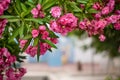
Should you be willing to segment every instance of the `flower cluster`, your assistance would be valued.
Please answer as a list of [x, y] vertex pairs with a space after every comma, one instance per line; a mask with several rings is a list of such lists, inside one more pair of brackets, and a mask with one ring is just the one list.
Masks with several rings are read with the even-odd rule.
[[[16, 72], [13, 67], [12, 69], [12, 64], [15, 63], [16, 59], [16, 56], [11, 55], [7, 48], [0, 48], [0, 80], [3, 80], [3, 76], [6, 76], [8, 78], [5, 80], [20, 80], [20, 79], [26, 72], [24, 68], [20, 68], [19, 70], [19, 74], [17, 70]], [[11, 67], [10, 68], [10, 66], [11, 66]], [[4, 73], [5, 73], [5, 74], [4, 75]]]
[[[2, 16], [4, 12], [8, 7], [10, 3], [10, 0], [4, 0], [0, 1], [0, 16]], [[0, 19], [0, 38], [1, 38], [6, 25], [7, 21], [6, 19]]]
[[[58, 41], [57, 38], [51, 38], [48, 31], [47, 31], [45, 26], [44, 25], [40, 25], [39, 28], [40, 29], [33, 29], [32, 32], [32, 37], [35, 38], [39, 36], [42, 36], [40, 37], [44, 40], [48, 40], [52, 42], [53, 44], [57, 44]], [[43, 42], [39, 42], [39, 44], [38, 44], [40, 47], [40, 55], [46, 54], [45, 53], [46, 51], [52, 47], [47, 43]], [[37, 54], [38, 47], [36, 46], [31, 46], [31, 45], [26, 49], [26, 53], [33, 57]], [[21, 45], [24, 46], [25, 45], [27, 41], [26, 40], [22, 40]], [[23, 44], [22, 45], [22, 43], [23, 43]]]
[[100, 36], [99, 37], [100, 41], [104, 41], [106, 39], [104, 35], [104, 28], [109, 25], [112, 24], [114, 24], [114, 28], [117, 30], [119, 30], [120, 29], [120, 25], [119, 27], [120, 23], [119, 23], [120, 17], [119, 10], [115, 12], [110, 16], [104, 17], [104, 15], [106, 15], [113, 11], [115, 3], [115, 1], [113, 0], [109, 0], [109, 1], [105, 7], [101, 8], [100, 4], [98, 2], [94, 4], [93, 3], [93, 8], [97, 10], [100, 10], [100, 12], [96, 13], [94, 16], [95, 19], [91, 20], [87, 19], [85, 19], [79, 23], [79, 28], [88, 32], [89, 36], [95, 35], [99, 34]]
[[113, 11], [115, 3], [115, 0], [109, 0], [109, 1], [103, 9], [102, 7], [101, 14], [104, 15], [108, 14]]
[[71, 13], [68, 13], [62, 16], [56, 20], [51, 21], [50, 24], [50, 29], [55, 32], [60, 33], [63, 35], [66, 35], [67, 33], [72, 31], [76, 29], [77, 25], [78, 18], [76, 17]]
[[35, 9], [34, 7], [31, 11], [31, 13], [32, 13], [34, 18], [39, 18], [37, 17], [44, 18], [45, 16], [45, 15], [43, 11], [42, 12], [42, 8], [40, 4], [38, 4]]
[[[6, 76], [7, 76], [6, 80], [21, 80], [25, 73], [26, 73], [26, 69], [22, 68], [15, 69], [11, 68], [9, 68], [6, 72]], [[2, 79], [1, 78], [1, 80], [2, 80]]]

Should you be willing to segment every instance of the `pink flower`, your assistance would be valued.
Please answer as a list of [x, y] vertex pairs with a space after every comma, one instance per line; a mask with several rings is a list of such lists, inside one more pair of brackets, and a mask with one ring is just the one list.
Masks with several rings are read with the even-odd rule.
[[115, 23], [120, 19], [120, 15], [111, 15], [111, 16], [106, 18], [106, 21], [110, 24], [111, 23]]
[[8, 8], [10, 1], [11, 0], [1, 0], [0, 3], [0, 15], [2, 15], [5, 9], [6, 10]]
[[16, 61], [16, 56], [11, 56], [8, 58], [8, 62], [12, 64], [13, 63]]
[[50, 39], [52, 43], [53, 42], [55, 44], [59, 43], [58, 42], [58, 39], [56, 38], [52, 38]]
[[49, 35], [50, 34], [46, 31], [45, 30], [42, 34], [42, 39], [47, 39], [47, 38]]
[[0, 38], [1, 38], [5, 27], [7, 23], [7, 20], [5, 19], [0, 19]]
[[100, 20], [95, 22], [95, 27], [96, 31], [98, 29], [104, 29], [106, 27], [107, 23], [108, 22], [102, 19]]
[[42, 11], [40, 11], [39, 16], [40, 18], [44, 18], [45, 16], [44, 12]]
[[19, 68], [19, 74], [21, 78], [26, 72], [27, 72], [25, 68]]
[[59, 30], [61, 30], [60, 25], [55, 21], [51, 21], [50, 24], [50, 28], [51, 30], [56, 32], [58, 33], [62, 32]]
[[120, 15], [120, 10], [116, 10], [115, 13], [118, 15]]
[[60, 17], [61, 13], [61, 8], [59, 6], [55, 6], [53, 7], [52, 7], [50, 12], [53, 17], [56, 18]]
[[37, 6], [31, 10], [31, 14], [32, 13], [34, 18], [39, 18], [37, 17], [44, 18], [45, 16], [45, 15], [41, 8], [42, 8], [40, 4], [37, 4]]
[[78, 20], [72, 13], [68, 13], [62, 16], [57, 20], [55, 21], [51, 21], [50, 24], [50, 29], [58, 33], [61, 33], [62, 35], [66, 35], [67, 33], [72, 31], [73, 30], [77, 27], [77, 20]]
[[107, 6], [103, 8], [101, 12], [103, 15], [109, 14], [110, 12], [110, 8]]
[[15, 80], [16, 78], [14, 74], [15, 74], [15, 73], [13, 69], [14, 68], [11, 68], [6, 71], [6, 76], [9, 78], [6, 80]]
[[3, 6], [4, 10], [8, 9], [9, 3], [10, 5], [10, 0], [5, 0], [0, 4]]
[[84, 9], [85, 7], [85, 5], [84, 4], [80, 4], [80, 8]]
[[3, 76], [4, 75], [0, 74], [0, 80], [3, 80]]
[[37, 4], [37, 9], [40, 10], [41, 10], [41, 4]]
[[101, 13], [98, 13], [94, 15], [95, 19], [97, 19], [97, 20], [101, 18]]
[[20, 47], [23, 48], [27, 42], [27, 40], [23, 40], [21, 39], [19, 40], [20, 42]]
[[39, 31], [35, 29], [33, 29], [32, 32], [32, 37], [35, 38], [39, 35]]
[[45, 31], [46, 29], [47, 28], [43, 25], [39, 26], [39, 28], [40, 31]]
[[87, 29], [86, 25], [87, 27], [87, 25], [85, 20], [81, 21], [79, 24], [79, 28], [83, 30]]
[[7, 48], [2, 48], [2, 52], [5, 57], [9, 57], [10, 55], [10, 53], [9, 53]]
[[97, 10], [100, 10], [101, 8], [100, 3], [96, 2], [97, 3], [94, 3], [92, 7]]
[[118, 22], [114, 24], [115, 31], [116, 30], [120, 30], [120, 22]]
[[33, 8], [31, 11], [31, 13], [32, 13], [34, 18], [37, 18], [39, 13], [39, 10], [37, 8]]
[[26, 49], [26, 53], [30, 55], [32, 57], [34, 57], [37, 53], [37, 47], [31, 46], [30, 46]]
[[0, 3], [0, 15], [3, 15], [4, 9], [2, 5]]
[[103, 41], [101, 42], [105, 41], [106, 37], [105, 36], [101, 34], [99, 37], [100, 41]]
[[115, 4], [115, 0], [109, 0], [109, 3], [107, 5], [109, 8], [111, 13], [113, 11]]
[[115, 0], [109, 0], [109, 1], [106, 6], [102, 9], [101, 13], [104, 15], [108, 14], [113, 11], [115, 3]]
[[6, 0], [7, 3], [10, 3], [11, 0]]
[[40, 43], [40, 55], [44, 55], [47, 51], [49, 49], [50, 49], [48, 44], [46, 43]]
[[68, 13], [62, 16], [58, 19], [58, 23], [63, 26], [68, 26], [72, 28], [77, 26], [77, 22], [78, 18], [76, 18], [72, 13]]

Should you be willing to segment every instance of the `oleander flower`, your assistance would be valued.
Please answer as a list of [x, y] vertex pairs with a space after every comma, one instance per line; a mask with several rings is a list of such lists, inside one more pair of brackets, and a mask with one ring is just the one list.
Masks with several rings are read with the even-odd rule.
[[101, 8], [101, 6], [99, 2], [95, 2], [97, 3], [94, 3], [92, 7], [97, 10], [100, 10]]
[[66, 35], [69, 31], [70, 32], [75, 29], [76, 29], [77, 25], [78, 18], [76, 17], [71, 13], [68, 13], [64, 15], [57, 19], [59, 20], [55, 21], [51, 21], [50, 23], [50, 26], [51, 30], [56, 31], [54, 32], [61, 33], [62, 35]]
[[37, 53], [37, 47], [33, 46], [28, 46], [27, 50], [26, 48], [26, 53], [30, 55], [32, 57], [34, 57]]
[[120, 22], [118, 22], [114, 24], [115, 31], [116, 30], [120, 30]]
[[50, 12], [53, 17], [56, 18], [60, 17], [61, 13], [61, 8], [59, 6], [55, 6], [53, 7], [52, 7]]
[[32, 37], [35, 38], [39, 35], [39, 31], [37, 29], [33, 29], [32, 32]]
[[20, 43], [20, 47], [23, 48], [27, 42], [27, 40], [20, 39], [19, 41]]

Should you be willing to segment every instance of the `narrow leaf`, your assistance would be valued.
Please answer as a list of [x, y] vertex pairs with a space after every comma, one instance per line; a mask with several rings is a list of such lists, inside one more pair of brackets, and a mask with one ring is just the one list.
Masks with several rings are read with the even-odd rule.
[[26, 50], [30, 43], [32, 39], [32, 38], [28, 40], [28, 41], [22, 50], [23, 53], [25, 50]]
[[9, 42], [11, 42], [15, 39], [14, 38], [18, 36], [19, 32], [19, 28], [16, 28], [12, 34], [13, 35], [9, 38]]
[[21, 7], [24, 12], [28, 11], [27, 10], [27, 7], [22, 3], [21, 2]]
[[33, 46], [34, 46], [38, 45], [39, 39], [40, 38], [35, 38], [34, 41]]
[[26, 40], [27, 39], [29, 39], [33, 37], [31, 36], [33, 35], [29, 34], [24, 37], [22, 38]]
[[44, 41], [47, 43], [52, 47], [57, 49], [57, 48], [51, 41], [47, 40]]

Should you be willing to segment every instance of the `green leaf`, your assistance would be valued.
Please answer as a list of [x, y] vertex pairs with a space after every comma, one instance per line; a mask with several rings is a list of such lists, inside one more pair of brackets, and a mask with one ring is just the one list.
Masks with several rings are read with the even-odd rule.
[[22, 18], [29, 14], [30, 14], [32, 8], [30, 8], [26, 11], [21, 13], [21, 16]]
[[30, 43], [32, 39], [32, 38], [27, 41], [29, 42], [27, 42], [22, 50], [23, 53], [25, 50], [26, 50]]
[[32, 38], [32, 36], [33, 35], [29, 34], [24, 37], [22, 38], [26, 40]]
[[13, 19], [19, 18], [19, 16], [15, 16], [7, 15], [4, 15], [0, 16], [0, 18], [2, 18]]
[[24, 28], [24, 22], [22, 22], [22, 26], [21, 24], [19, 31], [20, 37], [21, 39], [24, 35], [23, 36]]
[[88, 9], [88, 13], [97, 13], [98, 11], [92, 8], [90, 9]]
[[51, 52], [53, 51], [51, 49], [47, 49]]
[[21, 13], [21, 5], [20, 2], [21, 4], [20, 0], [16, 0], [16, 7], [19, 13]]
[[77, 2], [84, 4], [88, 3], [89, 0], [77, 0]]
[[43, 6], [47, 3], [48, 3], [49, 0], [43, 0], [42, 2], [42, 6]]
[[57, 47], [49, 40], [45, 40], [46, 44], [47, 43], [52, 47], [57, 49]]
[[33, 0], [29, 0], [27, 1], [33, 3]]
[[38, 0], [38, 3], [41, 4], [42, 4], [42, 1], [44, 0]]
[[36, 6], [32, 3], [34, 2], [30, 2], [26, 1], [25, 4], [26, 4], [33, 8], [34, 7]]
[[8, 50], [13, 51], [13, 48], [11, 46], [7, 45], [5, 45], [5, 46]]
[[21, 28], [16, 28], [12, 34], [13, 35], [9, 38], [9, 42], [10, 42], [14, 41], [14, 37], [15, 39], [18, 35], [19, 33], [19, 29]]
[[39, 39], [38, 37], [34, 39], [34, 41], [33, 46], [34, 46], [38, 45]]
[[59, 38], [54, 32], [50, 31], [49, 30], [50, 37], [53, 38]]
[[[50, 0], [44, 5], [43, 6], [43, 10], [45, 10], [49, 8], [55, 4], [56, 2], [56, 0]], [[46, 0], [46, 1], [47, 1], [48, 0]]]
[[27, 7], [22, 3], [21, 2], [21, 7], [24, 12], [28, 11], [27, 10]]
[[66, 2], [70, 5], [68, 6], [72, 6], [70, 7], [74, 9], [71, 9], [75, 12], [82, 12], [82, 9], [81, 9], [77, 6], [75, 2], [71, 2], [70, 1]]
[[19, 19], [7, 19], [9, 23], [10, 22], [17, 22], [21, 20]]
[[21, 55], [17, 56], [22, 59], [26, 59], [26, 56], [19, 56]]
[[31, 21], [42, 24], [43, 22], [42, 23], [43, 19], [38, 19], [32, 18], [28, 18], [23, 20], [27, 21]]

